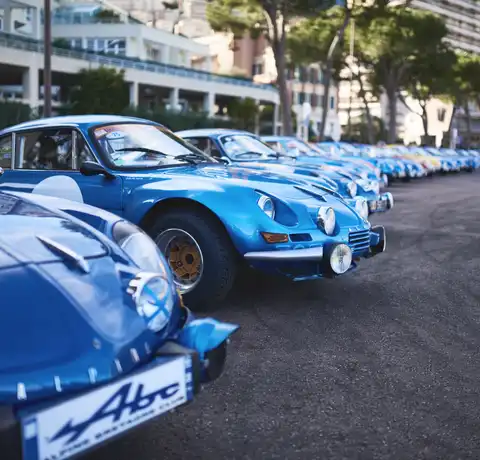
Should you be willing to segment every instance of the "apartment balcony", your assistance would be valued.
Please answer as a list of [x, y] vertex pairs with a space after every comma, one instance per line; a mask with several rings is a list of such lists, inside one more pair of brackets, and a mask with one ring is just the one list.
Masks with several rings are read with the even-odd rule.
[[[255, 83], [251, 80], [246, 78], [224, 76], [205, 71], [154, 62], [146, 61], [135, 58], [98, 53], [82, 50], [76, 50], [53, 47], [52, 54], [52, 70], [62, 73], [75, 73], [86, 67], [93, 67], [106, 66], [126, 70], [126, 81], [135, 81], [142, 84], [149, 84], [160, 87], [175, 88], [238, 97], [251, 97], [259, 100], [277, 104], [279, 100], [277, 88], [269, 84]], [[44, 50], [43, 42], [11, 34], [0, 32], [0, 62], [6, 65], [14, 65], [28, 68], [32, 62], [40, 62], [39, 58]]]

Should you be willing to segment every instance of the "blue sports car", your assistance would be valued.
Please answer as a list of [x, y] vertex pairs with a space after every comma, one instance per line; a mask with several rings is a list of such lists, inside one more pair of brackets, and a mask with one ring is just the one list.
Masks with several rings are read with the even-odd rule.
[[297, 156], [291, 156], [287, 152], [281, 153], [274, 150], [253, 134], [245, 131], [225, 129], [194, 129], [175, 133], [206, 153], [229, 163], [240, 164], [245, 167], [280, 173], [292, 177], [295, 181], [295, 175], [308, 176], [308, 179], [316, 184], [323, 182], [329, 183], [329, 187], [335, 191], [362, 215], [367, 218], [369, 213], [384, 211], [393, 207], [393, 197], [391, 193], [379, 194], [379, 180], [368, 180], [367, 176], [359, 176], [354, 170], [348, 171], [338, 165], [330, 164], [330, 160], [322, 157], [320, 161], [316, 162], [317, 158], [308, 157], [305, 161], [298, 161]]
[[95, 447], [144, 422], [192, 400], [201, 383], [213, 380], [221, 374], [225, 362], [228, 337], [239, 327], [209, 319], [196, 319], [183, 305], [166, 262], [151, 239], [137, 227], [118, 217], [86, 205], [39, 195], [0, 192], [0, 289], [2, 293], [0, 332], [1, 349], [0, 356], [1, 381], [0, 388], [0, 442], [3, 460], [22, 453], [24, 460], [65, 459]]
[[136, 118], [97, 115], [52, 118], [23, 123], [0, 132], [0, 166], [6, 169], [0, 180], [0, 190], [59, 196], [108, 210], [138, 225], [152, 237], [172, 268], [174, 280], [189, 306], [193, 307], [214, 302], [225, 296], [233, 284], [237, 270], [242, 261], [255, 268], [282, 274], [297, 280], [340, 275], [355, 267], [360, 258], [370, 257], [385, 250], [385, 232], [382, 226], [371, 228], [370, 224], [342, 200], [322, 188], [277, 174], [226, 165], [206, 155], [159, 124]]

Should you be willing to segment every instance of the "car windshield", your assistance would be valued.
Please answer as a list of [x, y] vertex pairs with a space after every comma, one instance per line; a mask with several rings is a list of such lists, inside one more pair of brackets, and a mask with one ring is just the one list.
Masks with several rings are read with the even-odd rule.
[[248, 160], [271, 159], [272, 157], [276, 157], [277, 153], [270, 147], [253, 136], [246, 134], [235, 134], [233, 135], [227, 135], [220, 138], [219, 140], [222, 147], [228, 157], [235, 160]]
[[136, 123], [104, 125], [93, 129], [93, 135], [100, 149], [116, 167], [130, 169], [136, 168], [143, 169], [202, 162], [217, 162], [215, 160], [180, 138], [164, 127], [155, 125]]
[[305, 155], [312, 156], [319, 156], [320, 154], [319, 152], [315, 152], [312, 147], [305, 143], [299, 140], [295, 139], [289, 139], [283, 142], [284, 147], [289, 154], [295, 156]]

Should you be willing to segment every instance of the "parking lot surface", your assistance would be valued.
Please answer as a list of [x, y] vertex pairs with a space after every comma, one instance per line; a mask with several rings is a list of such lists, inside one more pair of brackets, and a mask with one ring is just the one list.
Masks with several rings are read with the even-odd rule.
[[241, 324], [242, 328], [233, 339], [226, 373], [217, 381], [206, 387], [194, 403], [142, 427], [127, 436], [88, 456], [88, 460], [111, 458], [118, 460], [221, 459], [441, 459], [480, 458], [480, 174], [462, 174], [393, 185], [390, 189], [396, 200], [396, 207], [390, 212], [371, 217], [372, 224], [385, 224], [387, 231], [387, 253], [363, 262], [357, 271], [337, 279], [298, 283], [262, 276], [257, 273], [246, 275], [238, 284], [223, 308], [214, 312], [216, 318]]

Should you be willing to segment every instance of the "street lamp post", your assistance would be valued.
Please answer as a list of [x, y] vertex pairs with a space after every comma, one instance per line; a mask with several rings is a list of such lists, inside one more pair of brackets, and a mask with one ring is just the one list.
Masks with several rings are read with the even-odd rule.
[[43, 117], [49, 117], [52, 115], [52, 80], [51, 63], [52, 47], [51, 24], [51, 0], [44, 0], [44, 67], [43, 76], [44, 98], [44, 104]]

